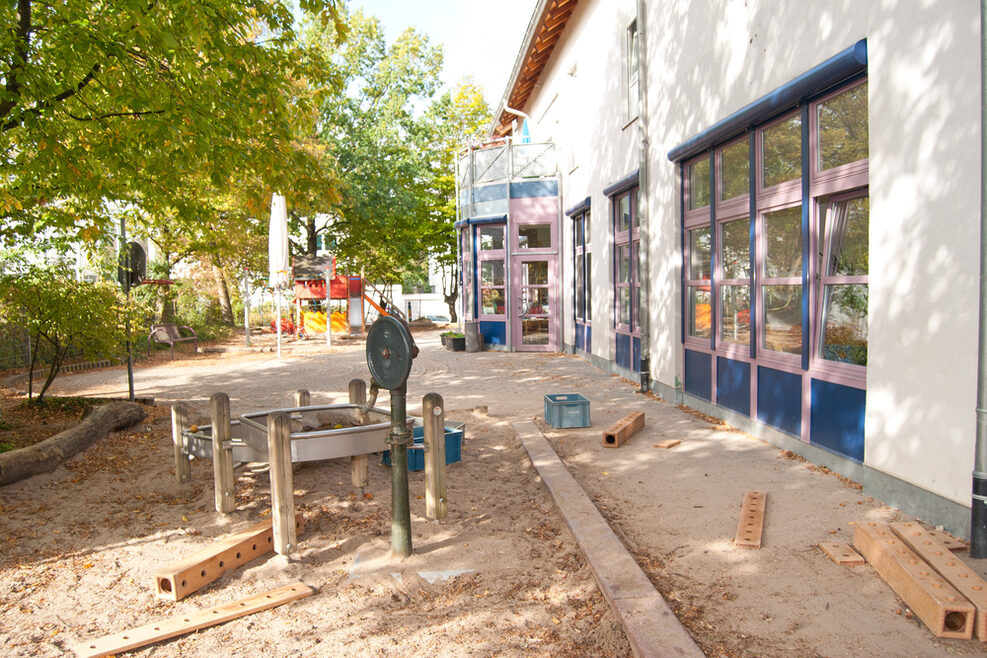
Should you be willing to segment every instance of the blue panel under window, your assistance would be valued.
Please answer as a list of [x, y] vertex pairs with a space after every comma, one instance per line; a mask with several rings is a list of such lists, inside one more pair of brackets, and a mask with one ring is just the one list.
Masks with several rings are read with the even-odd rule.
[[631, 336], [627, 334], [616, 333], [616, 359], [617, 365], [629, 369], [631, 368]]
[[586, 334], [585, 329], [586, 329], [585, 325], [579, 324], [575, 324], [575, 345], [577, 349], [581, 350], [586, 351], [586, 341], [585, 336]]
[[750, 363], [732, 360], [718, 356], [717, 363], [717, 404], [747, 416], [750, 416]]
[[592, 344], [592, 327], [589, 325], [585, 325], [585, 351], [591, 352]]
[[759, 420], [795, 436], [801, 436], [801, 416], [802, 404], [801, 395], [802, 379], [800, 375], [780, 371], [764, 367], [758, 367], [757, 416]]
[[485, 344], [490, 345], [506, 345], [506, 323], [495, 321], [479, 321], [479, 331], [483, 335]]
[[712, 390], [711, 355], [686, 349], [685, 354], [685, 392], [707, 400], [712, 400]]
[[640, 345], [641, 341], [639, 337], [634, 337], [632, 340], [632, 350], [633, 348], [632, 361], [633, 366], [632, 369], [636, 372], [641, 372], [641, 359], [640, 357], [641, 349]]
[[558, 182], [555, 180], [545, 180], [543, 181], [531, 181], [515, 183], [510, 183], [510, 198], [552, 197], [558, 195]]
[[496, 184], [480, 187], [478, 186], [473, 188], [474, 203], [478, 203], [507, 199], [507, 190], [505, 185], [501, 184]]
[[813, 379], [811, 383], [811, 394], [810, 435], [812, 444], [824, 447], [861, 462], [864, 460], [864, 424], [866, 391], [859, 389]]

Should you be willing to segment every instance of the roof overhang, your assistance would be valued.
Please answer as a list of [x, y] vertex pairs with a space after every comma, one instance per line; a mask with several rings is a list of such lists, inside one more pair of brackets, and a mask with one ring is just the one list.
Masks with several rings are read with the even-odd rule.
[[494, 111], [494, 116], [488, 135], [495, 137], [510, 134], [512, 123], [517, 116], [504, 108], [523, 110], [569, 20], [579, 0], [538, 0], [530, 21], [510, 78], [501, 102]]

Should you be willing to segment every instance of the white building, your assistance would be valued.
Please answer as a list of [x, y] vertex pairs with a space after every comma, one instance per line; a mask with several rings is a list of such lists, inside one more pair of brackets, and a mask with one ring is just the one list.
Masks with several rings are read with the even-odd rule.
[[[530, 24], [491, 137], [507, 136], [525, 115], [533, 142], [553, 142], [557, 150], [559, 211], [541, 202], [554, 232], [542, 254], [550, 258], [550, 325], [539, 325], [561, 348], [574, 351], [601, 368], [636, 378], [669, 401], [684, 402], [862, 483], [867, 493], [968, 537], [976, 436], [980, 218], [980, 21], [978, 3], [863, 2], [759, 0], [539, 0]], [[467, 211], [459, 223], [466, 269], [484, 266], [480, 230], [493, 220]], [[507, 313], [526, 295], [518, 269], [504, 278]], [[492, 322], [482, 309], [483, 279], [473, 270], [472, 318]], [[521, 234], [509, 224], [503, 256], [508, 271]]]

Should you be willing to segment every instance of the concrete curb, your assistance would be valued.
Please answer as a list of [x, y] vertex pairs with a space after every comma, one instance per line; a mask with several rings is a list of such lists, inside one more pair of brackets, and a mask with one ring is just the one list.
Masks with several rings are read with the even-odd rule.
[[568, 471], [543, 435], [531, 420], [512, 423], [533, 464], [552, 494], [557, 506], [589, 563], [604, 595], [623, 627], [634, 654], [639, 658], [682, 656], [701, 658], [704, 654], [676, 617], [662, 596], [656, 589], [599, 512], [585, 492]]

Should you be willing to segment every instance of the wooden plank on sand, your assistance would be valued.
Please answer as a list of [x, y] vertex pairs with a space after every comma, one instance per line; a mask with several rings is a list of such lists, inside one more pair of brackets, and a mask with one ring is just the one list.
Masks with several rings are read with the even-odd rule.
[[766, 503], [766, 492], [756, 491], [748, 491], [745, 495], [734, 541], [735, 545], [750, 548], [760, 548], [761, 544]]
[[214, 625], [313, 595], [314, 591], [302, 581], [264, 593], [258, 594], [222, 605], [189, 613], [177, 615], [160, 621], [81, 643], [72, 648], [81, 658], [90, 658], [115, 654], [123, 651], [127, 651]]
[[975, 608], [964, 597], [917, 554], [898, 538], [887, 524], [859, 521], [855, 523], [854, 546], [867, 560], [901, 598], [937, 637], [970, 639], [973, 633]]
[[848, 544], [844, 542], [821, 542], [818, 547], [838, 565], [844, 566], [863, 565], [867, 561]]

